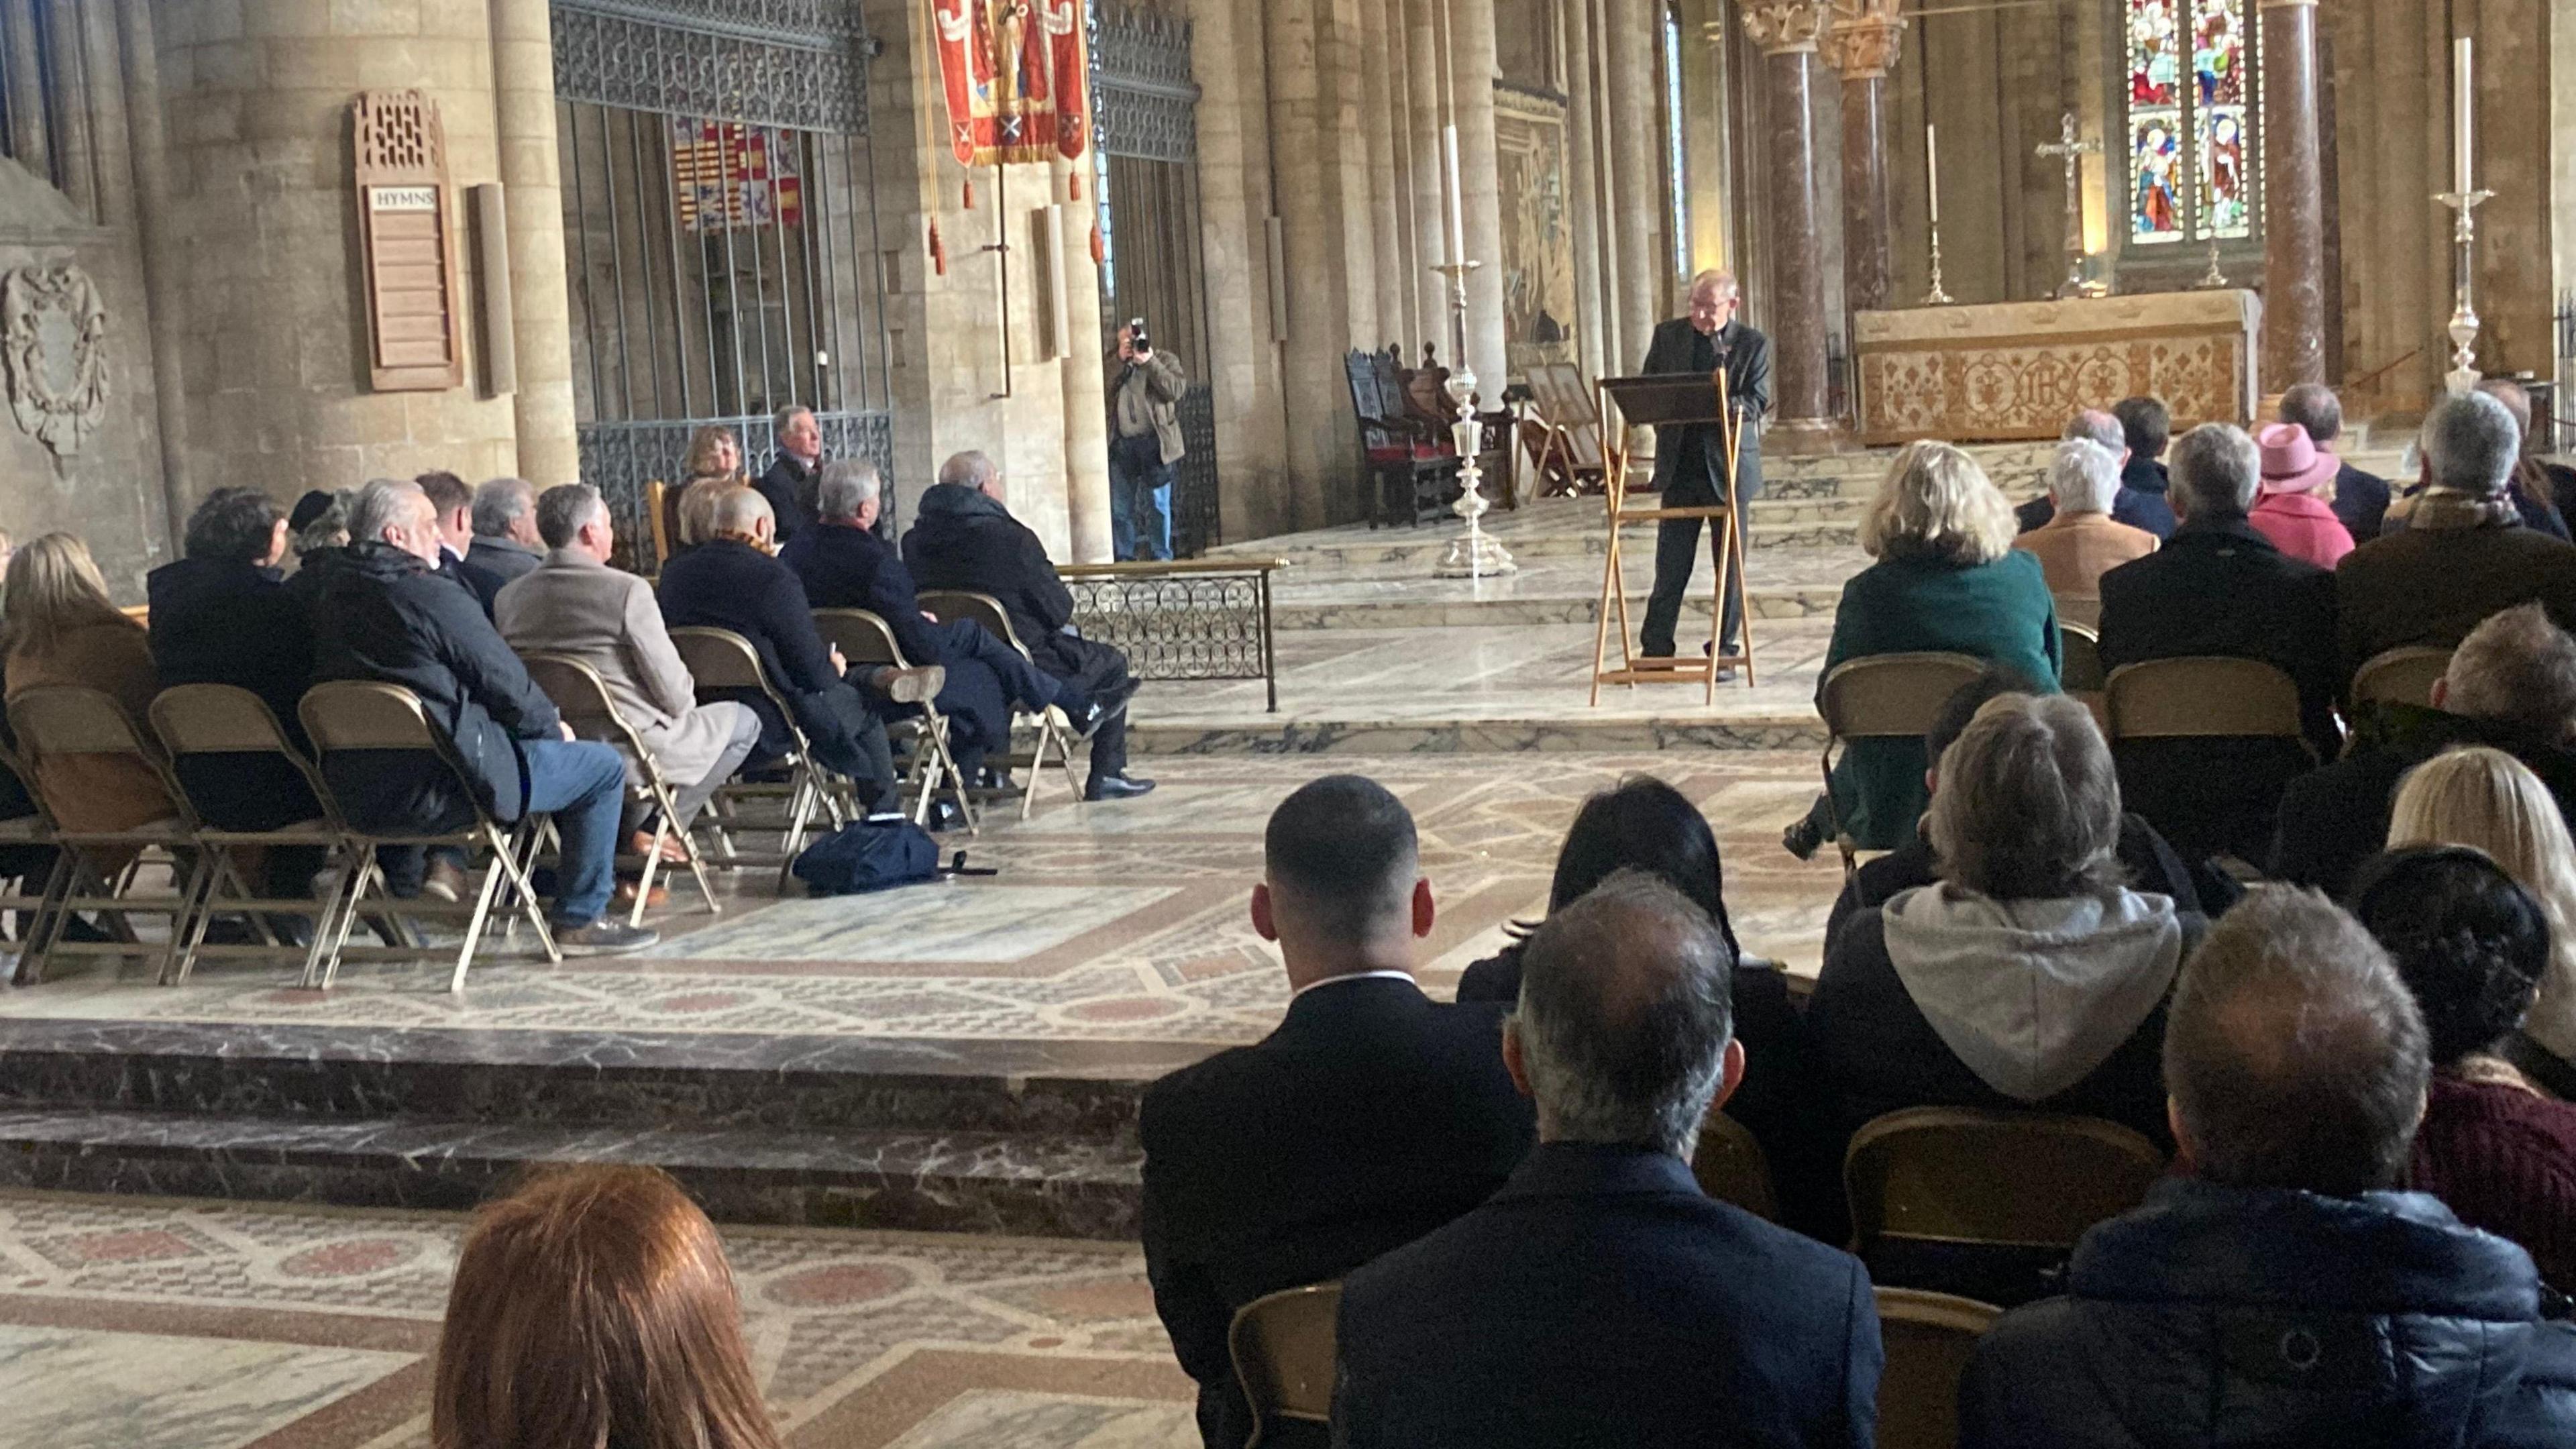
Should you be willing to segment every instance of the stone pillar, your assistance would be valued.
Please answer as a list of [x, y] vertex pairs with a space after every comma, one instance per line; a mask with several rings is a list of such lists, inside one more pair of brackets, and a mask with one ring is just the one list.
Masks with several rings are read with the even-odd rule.
[[517, 474], [541, 489], [579, 480], [579, 458], [571, 359], [569, 298], [549, 14], [544, 0], [493, 0], [493, 62], [499, 174], [505, 189], [506, 243], [511, 275], [512, 339], [516, 365], [516, 388], [512, 403], [517, 437]]
[[1281, 349], [1275, 338], [1267, 221], [1272, 212], [1264, 46], [1257, 0], [1191, 0], [1193, 74], [1203, 93], [1197, 112], [1198, 171], [1210, 330], [1207, 366], [1213, 389], [1219, 453], [1218, 474], [1223, 523], [1229, 539], [1257, 538], [1287, 531], [1295, 492], [1288, 473]]
[[1397, 193], [1395, 153], [1401, 135], [1394, 108], [1388, 0], [1359, 0], [1362, 100], [1358, 121], [1366, 146], [1375, 269], [1376, 312], [1381, 335], [1366, 340], [1371, 349], [1400, 340], [1409, 329]]
[[1406, 131], [1412, 155], [1414, 225], [1419, 265], [1423, 270], [1417, 292], [1419, 337], [1436, 343], [1445, 356], [1451, 349], [1447, 282], [1427, 270], [1451, 259], [1442, 136], [1446, 98], [1440, 20], [1442, 0], [1403, 0], [1408, 35], [1409, 121]]
[[[39, 93], [37, 79], [41, 71], [41, 45], [33, 0], [0, 0], [0, 44], [6, 44], [5, 69], [14, 90], [23, 97]], [[11, 153], [37, 177], [49, 180], [46, 124], [42, 105], [20, 104], [9, 107]]]
[[1274, 198], [1282, 237], [1288, 331], [1282, 362], [1287, 408], [1287, 458], [1294, 485], [1288, 527], [1313, 528], [1338, 518], [1334, 499], [1353, 490], [1356, 441], [1343, 362], [1351, 341], [1353, 270], [1349, 267], [1340, 209], [1339, 147], [1318, 58], [1320, 15], [1314, 0], [1278, 0], [1260, 6], [1268, 55]]
[[1769, 104], [1768, 187], [1771, 296], [1764, 311], [1773, 347], [1773, 396], [1776, 427], [1793, 447], [1801, 433], [1816, 439], [1829, 432], [1826, 326], [1812, 108], [1817, 44], [1830, 10], [1823, 0], [1766, 0], [1743, 7], [1746, 34], [1764, 51]]
[[1610, 364], [1613, 373], [1630, 373], [1640, 364], [1660, 310], [1660, 279], [1667, 269], [1656, 246], [1670, 212], [1657, 149], [1659, 84], [1655, 37], [1661, 32], [1655, 8], [1644, 0], [1608, 0], [1605, 11], [1606, 121], [1610, 133], [1606, 156], [1611, 177], [1603, 189], [1607, 205], [1605, 218], [1615, 238], [1620, 353]]
[[81, 6], [83, 25], [83, 69], [86, 74], [93, 142], [96, 148], [96, 215], [102, 225], [125, 228], [134, 222], [134, 191], [130, 143], [116, 14], [108, 4], [93, 3]]
[[48, 50], [55, 63], [55, 92], [60, 104], [54, 119], [55, 158], [62, 190], [77, 209], [96, 218], [94, 180], [95, 154], [92, 143], [88, 107], [88, 78], [81, 60], [82, 48], [80, 9], [67, 3], [47, 6]]
[[1890, 284], [1889, 192], [1886, 145], [1888, 75], [1900, 55], [1905, 20], [1897, 13], [1897, 0], [1868, 0], [1862, 9], [1839, 16], [1826, 36], [1831, 60], [1842, 75], [1842, 179], [1845, 300], [1850, 312], [1885, 308]]
[[2274, 395], [2302, 382], [2323, 382], [2327, 283], [2324, 266], [2324, 225], [2318, 120], [2317, 0], [2261, 0], [2262, 56], [2265, 110], [2264, 154], [2266, 253], [2263, 344], [2260, 375], [2262, 391]]
[[1499, 154], [1495, 126], [1494, 80], [1497, 72], [1494, 0], [1446, 0], [1451, 8], [1451, 78], [1458, 139], [1467, 257], [1483, 264], [1467, 277], [1467, 357], [1478, 377], [1484, 407], [1499, 408], [1508, 372], [1500, 204]]
[[1595, 163], [1596, 127], [1594, 123], [1593, 37], [1589, 21], [1590, 0], [1560, 0], [1561, 28], [1568, 97], [1568, 134], [1567, 203], [1576, 283], [1577, 357], [1588, 380], [1606, 376], [1607, 358], [1615, 354], [1611, 346], [1612, 318], [1602, 299], [1602, 220]]
[[173, 557], [180, 552], [184, 522], [194, 497], [187, 462], [187, 428], [184, 377], [184, 311], [169, 228], [169, 177], [156, 49], [148, 0], [118, 0], [116, 19], [120, 32], [124, 93], [127, 102], [138, 243], [142, 262], [155, 379], [156, 419], [160, 436], [164, 499]]
[[[1050, 198], [1060, 203], [1053, 211], [1064, 270], [1053, 282], [1064, 289], [1068, 329], [1061, 366], [1068, 520], [1072, 562], [1109, 563], [1113, 555], [1106, 388], [1107, 377], [1101, 308], [1101, 276], [1091, 251], [1098, 204], [1085, 187], [1085, 200], [1069, 200], [1072, 180], [1091, 168], [1089, 157], [1079, 164], [1056, 160]], [[1203, 365], [1204, 359], [1187, 359], [1192, 365]]]

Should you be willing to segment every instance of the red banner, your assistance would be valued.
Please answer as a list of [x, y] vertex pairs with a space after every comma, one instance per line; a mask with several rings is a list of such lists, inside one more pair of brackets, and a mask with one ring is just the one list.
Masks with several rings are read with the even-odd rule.
[[1088, 146], [1085, 25], [1081, 0], [930, 0], [954, 156], [966, 166], [1045, 161], [1056, 155], [1078, 160]]

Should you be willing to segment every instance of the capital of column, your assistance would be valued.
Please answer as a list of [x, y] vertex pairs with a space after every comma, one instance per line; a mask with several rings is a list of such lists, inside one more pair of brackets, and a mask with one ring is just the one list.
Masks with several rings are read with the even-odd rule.
[[1835, 7], [1835, 16], [1823, 40], [1822, 54], [1848, 80], [1885, 76], [1899, 60], [1906, 21], [1900, 12], [1900, 0], [1846, 0]]
[[1766, 55], [1815, 52], [1833, 7], [1825, 0], [1748, 0], [1742, 7], [1742, 19], [1746, 34]]

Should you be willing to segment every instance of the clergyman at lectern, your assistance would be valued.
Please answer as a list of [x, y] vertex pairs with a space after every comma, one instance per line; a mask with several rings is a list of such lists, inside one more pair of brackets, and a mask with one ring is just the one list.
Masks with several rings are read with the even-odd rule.
[[[1758, 420], [1771, 408], [1769, 343], [1765, 334], [1737, 320], [1741, 289], [1731, 273], [1714, 270], [1700, 273], [1691, 284], [1689, 315], [1659, 324], [1641, 371], [1644, 375], [1712, 374], [1723, 364], [1739, 419], [1736, 507], [1743, 511], [1762, 491]], [[1706, 507], [1721, 502], [1725, 477], [1721, 428], [1708, 424], [1659, 427], [1654, 482], [1663, 507]], [[1650, 658], [1673, 658], [1679, 610], [1697, 562], [1703, 519], [1666, 519], [1658, 525], [1655, 577], [1641, 632], [1641, 653]], [[1718, 653], [1737, 651], [1742, 622], [1734, 593], [1727, 591]], [[1717, 675], [1721, 682], [1733, 678], [1731, 669]], [[1749, 532], [1749, 513], [1740, 513]]]

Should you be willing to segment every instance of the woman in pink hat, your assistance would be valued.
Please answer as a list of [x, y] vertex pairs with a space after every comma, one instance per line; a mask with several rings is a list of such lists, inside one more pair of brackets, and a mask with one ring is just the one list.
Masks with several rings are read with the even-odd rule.
[[2330, 570], [2356, 545], [2326, 500], [2317, 496], [2317, 490], [2334, 481], [2340, 465], [2336, 455], [2319, 451], [2305, 429], [2295, 424], [2277, 423], [2261, 429], [2256, 438], [2261, 451], [2262, 473], [2259, 497], [2249, 513], [2249, 522], [2283, 553]]

